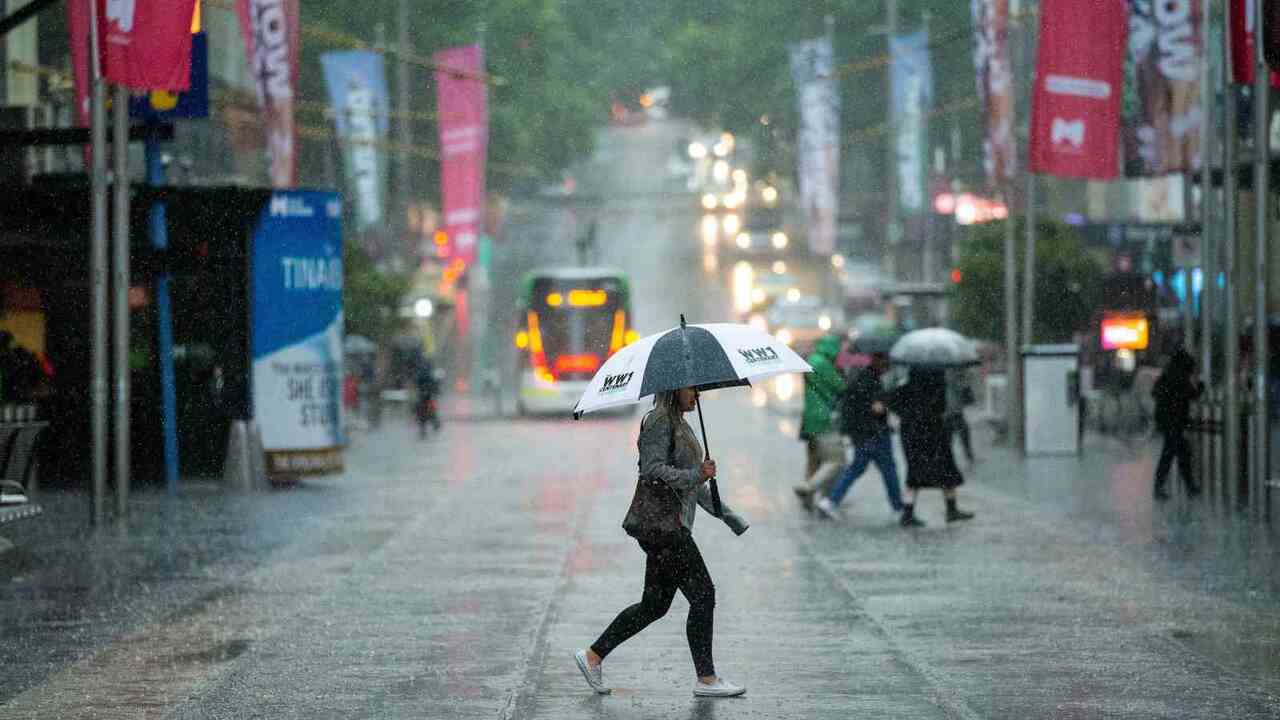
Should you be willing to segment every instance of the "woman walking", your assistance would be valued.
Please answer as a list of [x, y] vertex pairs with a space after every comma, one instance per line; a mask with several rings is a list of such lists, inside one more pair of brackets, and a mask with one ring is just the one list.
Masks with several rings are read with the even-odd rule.
[[906, 528], [925, 524], [914, 515], [916, 491], [923, 488], [942, 488], [946, 501], [946, 521], [950, 522], [972, 519], [974, 514], [957, 508], [956, 489], [965, 481], [955, 462], [950, 434], [945, 419], [947, 407], [945, 370], [914, 367], [910, 369], [908, 382], [894, 390], [889, 397], [888, 407], [900, 417], [900, 435], [907, 467], [906, 494], [900, 524]]
[[[692, 691], [697, 696], [724, 697], [742, 695], [746, 690], [717, 676], [712, 657], [713, 616], [716, 590], [691, 532], [698, 505], [714, 516], [712, 497], [706, 481], [716, 476], [716, 462], [703, 456], [702, 447], [682, 415], [694, 409], [699, 394], [692, 387], [656, 394], [654, 408], [642, 421], [638, 442], [639, 472], [636, 494], [623, 526], [638, 541], [647, 558], [642, 600], [621, 611], [591, 647], [575, 652], [575, 660], [591, 688], [602, 695], [610, 692], [603, 682], [601, 663], [615, 648], [666, 614], [677, 590], [683, 593], [689, 604], [686, 632], [697, 678]], [[720, 518], [739, 536], [748, 529], [748, 523], [722, 503]]]

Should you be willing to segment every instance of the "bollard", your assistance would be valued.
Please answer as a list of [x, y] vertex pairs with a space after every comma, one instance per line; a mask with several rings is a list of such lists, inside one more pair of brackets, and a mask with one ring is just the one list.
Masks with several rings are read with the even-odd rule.
[[261, 433], [255, 421], [236, 420], [231, 423], [224, 466], [223, 479], [228, 490], [236, 492], [250, 492], [265, 489], [267, 485], [265, 465], [265, 454], [262, 447]]

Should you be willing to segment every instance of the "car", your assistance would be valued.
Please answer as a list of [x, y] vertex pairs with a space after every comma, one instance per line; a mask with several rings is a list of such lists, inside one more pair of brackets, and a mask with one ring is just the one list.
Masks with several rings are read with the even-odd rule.
[[802, 355], [810, 353], [818, 339], [827, 334], [844, 332], [844, 313], [840, 308], [830, 306], [815, 296], [801, 296], [793, 300], [785, 297], [773, 304], [765, 314], [768, 330], [780, 340]]

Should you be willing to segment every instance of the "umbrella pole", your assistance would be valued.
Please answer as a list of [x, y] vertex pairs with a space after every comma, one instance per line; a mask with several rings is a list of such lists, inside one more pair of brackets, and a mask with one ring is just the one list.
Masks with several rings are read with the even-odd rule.
[[[716, 480], [714, 477], [709, 480], [709, 485], [713, 503], [714, 515], [718, 517], [722, 517], [722, 508]], [[709, 446], [707, 442], [707, 438], [699, 399], [695, 398], [695, 403], [697, 410], [705, 456], [706, 459], [710, 459]]]

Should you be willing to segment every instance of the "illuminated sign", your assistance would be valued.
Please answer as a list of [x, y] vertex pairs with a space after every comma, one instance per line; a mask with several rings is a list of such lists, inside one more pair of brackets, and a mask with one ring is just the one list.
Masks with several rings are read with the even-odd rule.
[[1101, 328], [1101, 343], [1104, 350], [1144, 350], [1148, 347], [1149, 337], [1149, 324], [1145, 316], [1133, 316], [1108, 316], [1103, 318]]

